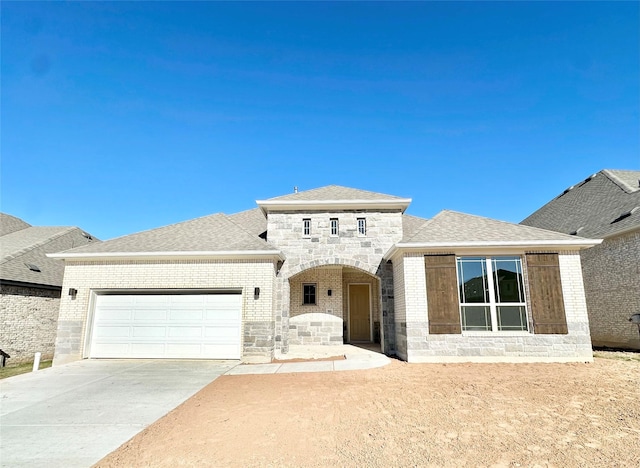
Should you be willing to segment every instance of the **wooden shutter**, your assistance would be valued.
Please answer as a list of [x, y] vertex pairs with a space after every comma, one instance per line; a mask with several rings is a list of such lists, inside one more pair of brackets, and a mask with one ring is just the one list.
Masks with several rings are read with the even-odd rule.
[[454, 255], [434, 255], [425, 257], [425, 267], [428, 308], [429, 334], [461, 334], [461, 329], [457, 285], [456, 260]]
[[526, 256], [533, 323], [535, 334], [568, 334], [565, 314], [558, 255], [554, 253], [547, 254], [527, 254]]

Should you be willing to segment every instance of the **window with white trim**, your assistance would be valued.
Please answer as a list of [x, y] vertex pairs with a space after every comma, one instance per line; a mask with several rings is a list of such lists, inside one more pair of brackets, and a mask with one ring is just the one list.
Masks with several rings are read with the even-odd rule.
[[365, 236], [366, 234], [366, 219], [364, 218], [357, 218], [357, 225], [358, 235], [361, 236]]
[[338, 218], [331, 218], [330, 221], [330, 235], [335, 237], [339, 235], [339, 225]]
[[316, 293], [317, 287], [315, 283], [311, 283], [302, 285], [303, 289], [303, 305], [316, 305]]
[[514, 331], [528, 331], [528, 323], [526, 301], [522, 270], [522, 261], [520, 257], [502, 256], [498, 257], [457, 257], [457, 267], [461, 321], [463, 331], [484, 331], [491, 332]]
[[307, 237], [311, 235], [311, 219], [307, 218], [306, 218], [304, 219], [303, 220], [303, 236]]

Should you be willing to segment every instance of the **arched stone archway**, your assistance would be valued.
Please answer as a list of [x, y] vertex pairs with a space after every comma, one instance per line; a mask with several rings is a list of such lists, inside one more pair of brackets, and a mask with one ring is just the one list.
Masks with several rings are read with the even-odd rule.
[[382, 310], [381, 303], [381, 282], [379, 277], [375, 274], [379, 267], [364, 265], [357, 260], [336, 258], [324, 261], [315, 260], [299, 264], [280, 271], [279, 280], [282, 293], [281, 298], [288, 313], [282, 319], [281, 351], [288, 352], [288, 345], [335, 345], [352, 342], [375, 342], [380, 343]]

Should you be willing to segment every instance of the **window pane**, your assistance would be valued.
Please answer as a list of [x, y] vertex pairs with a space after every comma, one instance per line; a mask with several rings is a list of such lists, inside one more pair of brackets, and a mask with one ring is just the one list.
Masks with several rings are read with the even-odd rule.
[[525, 307], [521, 306], [497, 306], [498, 326], [498, 330], [510, 330], [527, 331], [527, 323]]
[[462, 306], [462, 324], [463, 330], [470, 331], [491, 331], [491, 323], [490, 308], [485, 306]]
[[521, 262], [520, 258], [515, 257], [493, 258], [494, 283], [495, 285], [496, 303], [503, 303], [514, 302], [518, 303], [525, 302], [522, 284], [522, 275]]
[[316, 304], [316, 286], [313, 284], [309, 284], [307, 285], [303, 285], [303, 304]]
[[458, 267], [460, 290], [460, 298], [462, 303], [489, 303], [487, 283], [486, 266], [484, 259], [476, 258], [462, 258], [458, 260]]

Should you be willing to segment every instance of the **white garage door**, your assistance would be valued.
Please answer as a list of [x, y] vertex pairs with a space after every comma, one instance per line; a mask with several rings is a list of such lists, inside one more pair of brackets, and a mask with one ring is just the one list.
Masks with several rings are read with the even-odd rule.
[[239, 359], [241, 354], [240, 343], [242, 294], [175, 294], [173, 295], [100, 295], [96, 297], [90, 353], [90, 358], [159, 358], [210, 359]]

